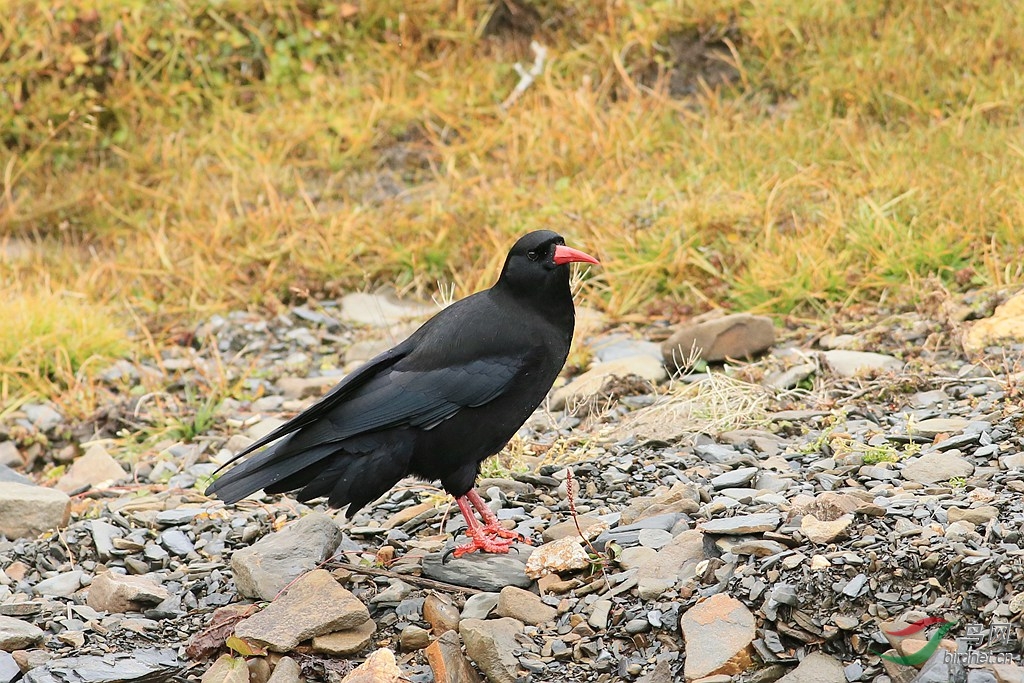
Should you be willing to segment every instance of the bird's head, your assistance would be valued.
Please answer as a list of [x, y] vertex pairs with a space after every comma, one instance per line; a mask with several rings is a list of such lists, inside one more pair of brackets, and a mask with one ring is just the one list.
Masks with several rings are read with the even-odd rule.
[[508, 254], [498, 282], [516, 291], [527, 292], [542, 292], [550, 287], [563, 283], [567, 286], [569, 281], [569, 264], [573, 262], [599, 263], [595, 258], [581, 251], [566, 246], [563, 238], [555, 232], [544, 230], [527, 233], [517, 241]]

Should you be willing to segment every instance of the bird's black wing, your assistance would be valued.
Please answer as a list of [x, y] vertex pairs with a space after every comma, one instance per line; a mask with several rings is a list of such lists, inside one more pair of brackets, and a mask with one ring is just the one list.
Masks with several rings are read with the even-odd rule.
[[246, 447], [220, 466], [218, 471], [260, 448], [294, 432], [319, 419], [341, 401], [364, 385], [378, 374], [385, 371], [409, 354], [405, 344], [401, 344], [378, 355], [353, 372], [347, 375], [325, 395], [298, 415]]
[[463, 409], [481, 406], [502, 395], [527, 362], [527, 357], [490, 356], [443, 367], [415, 368], [414, 362], [402, 363], [401, 359], [385, 358], [356, 372], [361, 377], [345, 380], [313, 406], [250, 446], [236, 458], [273, 441], [281, 439], [264, 451], [231, 469], [208, 488], [207, 494], [217, 493], [225, 501], [235, 501], [251, 493], [304, 471], [327, 458], [338, 455], [346, 439], [394, 428], [415, 428], [429, 430]]

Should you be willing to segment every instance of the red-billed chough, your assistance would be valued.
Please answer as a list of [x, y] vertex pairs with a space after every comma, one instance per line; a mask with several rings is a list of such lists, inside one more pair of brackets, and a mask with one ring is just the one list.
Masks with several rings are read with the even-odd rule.
[[[206, 490], [230, 504], [261, 489], [273, 494], [297, 490], [300, 502], [324, 496], [331, 508], [347, 507], [347, 517], [383, 494], [407, 474], [438, 481], [454, 496], [467, 524], [471, 542], [456, 549], [456, 556], [479, 549], [489, 552], [507, 552], [519, 535], [504, 529], [473, 487], [482, 461], [502, 448], [544, 399], [566, 360], [575, 324], [568, 263], [577, 262], [599, 263], [593, 257], [566, 246], [562, 237], [551, 231], [535, 231], [520, 238], [509, 253], [495, 286], [454, 303], [431, 318], [407, 339], [351, 373], [318, 402], [236, 455], [229, 463], [269, 444], [268, 448], [230, 469]], [[483, 525], [474, 517], [472, 506], [482, 514]]]

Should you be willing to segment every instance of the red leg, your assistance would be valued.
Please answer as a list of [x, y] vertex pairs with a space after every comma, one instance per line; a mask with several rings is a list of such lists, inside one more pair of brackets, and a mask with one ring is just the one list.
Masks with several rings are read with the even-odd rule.
[[[454, 554], [456, 558], [478, 549], [486, 552], [499, 553], [507, 553], [511, 545], [517, 541], [529, 543], [527, 539], [520, 534], [502, 527], [494, 512], [488, 507], [486, 503], [473, 488], [467, 494], [455, 500], [467, 522], [467, 534], [472, 540], [468, 543], [455, 549]], [[482, 526], [473, 513], [472, 506], [477, 509], [485, 522]]]

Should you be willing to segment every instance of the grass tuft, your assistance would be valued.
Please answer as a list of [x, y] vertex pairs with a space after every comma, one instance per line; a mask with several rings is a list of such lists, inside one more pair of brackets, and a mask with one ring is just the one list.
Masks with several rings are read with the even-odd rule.
[[[583, 290], [588, 304], [620, 317], [664, 303], [663, 310], [746, 308], [778, 314], [824, 315], [851, 301], [913, 305], [936, 280], [953, 291], [1024, 284], [1024, 162], [1017, 114], [1024, 108], [1024, 19], [1009, 0], [981, 3], [701, 0], [603, 3], [541, 2], [515, 18], [492, 0], [350, 3], [269, 3], [246, 0], [210, 4], [98, 0], [63, 0], [51, 6], [13, 0], [0, 18], [0, 142], [8, 153], [0, 173], [0, 260], [5, 290], [30, 302], [62, 290], [81, 293], [81, 313], [103, 328], [127, 305], [160, 343], [171, 329], [228, 308], [275, 307], [302, 290], [321, 297], [386, 283], [427, 296], [437, 280], [454, 282], [460, 295], [492, 284], [507, 246], [523, 231], [551, 227], [600, 259]], [[518, 81], [515, 63], [532, 64], [531, 39], [549, 48], [544, 74], [507, 110], [501, 106]], [[18, 357], [18, 378], [73, 373], [76, 362], [42, 352]], [[12, 333], [17, 348], [33, 346], [33, 322]], [[11, 257], [10, 241], [30, 245], [30, 256]]]

